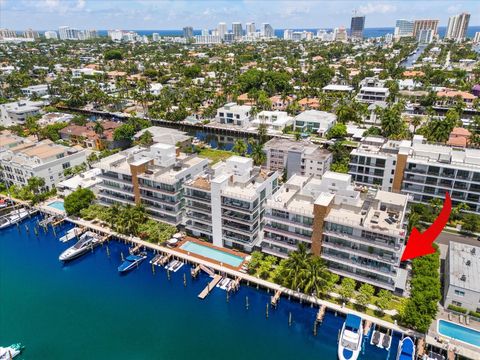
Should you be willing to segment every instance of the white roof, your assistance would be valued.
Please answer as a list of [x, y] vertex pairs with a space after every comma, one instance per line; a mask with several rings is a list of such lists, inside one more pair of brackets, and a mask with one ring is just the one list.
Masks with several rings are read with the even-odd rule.
[[323, 90], [330, 91], [353, 91], [353, 87], [346, 85], [341, 85], [331, 84], [324, 87], [323, 86]]
[[480, 279], [479, 275], [480, 271], [480, 247], [451, 241], [449, 249], [449, 255], [448, 259], [449, 263], [449, 275], [450, 285], [451, 285], [480, 293]]

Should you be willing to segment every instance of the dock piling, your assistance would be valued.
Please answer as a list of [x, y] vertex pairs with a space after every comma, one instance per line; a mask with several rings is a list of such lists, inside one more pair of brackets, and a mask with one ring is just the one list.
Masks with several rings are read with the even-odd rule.
[[248, 296], [246, 296], [245, 301], [246, 308], [248, 311], [249, 307], [249, 303]]
[[186, 275], [184, 272], [183, 277], [184, 288], [185, 287], [187, 286], [187, 282]]
[[266, 316], [267, 320], [269, 316], [269, 305], [270, 304], [266, 303]]
[[293, 313], [289, 312], [288, 325], [289, 326], [293, 325], [292, 324], [292, 314]]

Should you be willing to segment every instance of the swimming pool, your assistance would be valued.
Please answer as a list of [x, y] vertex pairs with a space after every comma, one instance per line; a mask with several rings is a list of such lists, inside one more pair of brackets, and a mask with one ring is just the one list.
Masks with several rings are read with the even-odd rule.
[[65, 211], [64, 204], [64, 202], [62, 201], [57, 200], [52, 202], [47, 205], [49, 207], [51, 207], [57, 210], [59, 210], [63, 212]]
[[452, 338], [475, 346], [480, 347], [480, 332], [468, 327], [462, 326], [455, 323], [444, 320], [438, 320], [438, 333], [444, 336]]
[[180, 249], [205, 257], [215, 260], [222, 263], [227, 264], [234, 267], [238, 267], [242, 263], [244, 259], [242, 257], [238, 256], [219, 250], [190, 241], [185, 242], [180, 248]]

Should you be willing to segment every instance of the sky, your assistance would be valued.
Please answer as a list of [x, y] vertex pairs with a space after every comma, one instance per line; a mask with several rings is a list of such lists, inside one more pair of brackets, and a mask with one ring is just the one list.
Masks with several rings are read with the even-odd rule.
[[55, 30], [64, 25], [84, 29], [132, 29], [136, 30], [165, 29], [180, 29], [185, 26], [192, 26], [196, 29], [214, 29], [219, 22], [226, 22], [230, 28], [233, 21], [262, 23], [267, 22], [277, 29], [294, 28], [331, 28], [341, 26], [349, 27], [353, 11], [366, 16], [366, 27], [393, 27], [396, 19], [432, 18], [440, 20], [440, 26], [446, 26], [449, 16], [464, 12], [472, 13], [470, 25], [480, 25], [480, 0], [440, 1], [431, 0], [421, 1], [405, 0], [401, 1], [355, 0], [339, 0], [335, 1], [313, 0], [270, 1], [252, 0], [192, 0], [188, 1], [172, 0], [0, 0], [0, 28], [19, 30], [30, 28], [37, 30]]

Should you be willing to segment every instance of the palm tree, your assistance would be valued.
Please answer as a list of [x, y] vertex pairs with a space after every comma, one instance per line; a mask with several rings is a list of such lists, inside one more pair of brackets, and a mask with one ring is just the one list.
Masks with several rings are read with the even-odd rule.
[[320, 257], [314, 256], [307, 262], [305, 272], [305, 277], [303, 287], [303, 292], [307, 294], [313, 294], [319, 295], [325, 292], [328, 288], [331, 273], [329, 272], [325, 263]]
[[27, 181], [28, 186], [33, 193], [36, 194], [40, 191], [39, 190], [45, 186], [45, 182], [44, 178], [33, 176], [35, 177], [30, 177]]
[[291, 289], [296, 290], [300, 289], [303, 285], [303, 277], [307, 262], [310, 255], [309, 254], [306, 247], [303, 243], [300, 243], [297, 250], [289, 254], [289, 258], [285, 260], [284, 265], [284, 272], [283, 277], [285, 286]]
[[232, 149], [232, 151], [241, 156], [244, 156], [246, 153], [248, 148], [246, 143], [245, 141], [241, 139], [237, 139]]
[[260, 143], [255, 143], [251, 145], [251, 156], [254, 161], [255, 166], [256, 165], [261, 165], [265, 163], [266, 159], [266, 155], [263, 149], [263, 145]]
[[100, 136], [103, 135], [104, 129], [103, 125], [98, 121], [96, 121], [93, 129], [96, 134]]
[[414, 135], [418, 127], [419, 126], [420, 126], [422, 122], [422, 118], [420, 116], [416, 115], [412, 118], [411, 123], [411, 124], [413, 127], [412, 137]]

